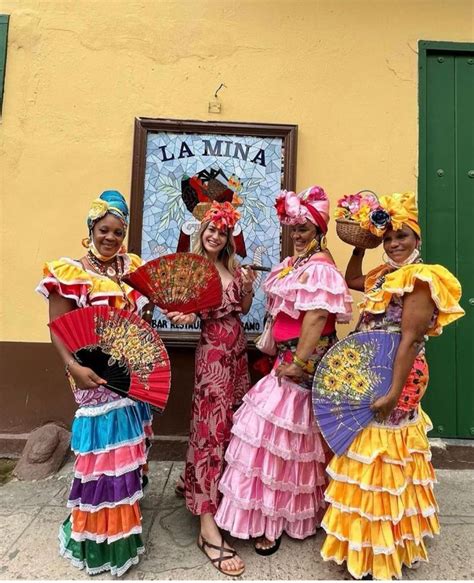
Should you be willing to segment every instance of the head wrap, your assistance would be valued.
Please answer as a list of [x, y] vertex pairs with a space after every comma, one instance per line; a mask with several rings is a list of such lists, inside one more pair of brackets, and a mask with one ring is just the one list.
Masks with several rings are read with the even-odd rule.
[[95, 223], [109, 213], [120, 219], [126, 228], [128, 226], [129, 216], [129, 211], [128, 206], [122, 194], [115, 190], [106, 190], [98, 198], [93, 201], [87, 217], [87, 224], [90, 232], [91, 231]]
[[280, 222], [287, 225], [303, 224], [307, 220], [319, 227], [324, 234], [327, 233], [329, 218], [329, 201], [322, 187], [318, 186], [313, 186], [304, 190], [298, 194], [292, 191], [282, 191], [278, 196], [276, 200], [275, 206]]
[[391, 195], [385, 195], [379, 198], [379, 203], [381, 208], [388, 213], [389, 217], [386, 227], [390, 226], [392, 229], [397, 230], [401, 229], [403, 225], [408, 225], [420, 238], [421, 230], [418, 221], [418, 211], [414, 192], [407, 192], [405, 193], [395, 193]]
[[202, 223], [211, 222], [220, 230], [227, 229], [233, 229], [236, 223], [240, 218], [240, 214], [230, 202], [219, 203], [214, 201], [211, 206], [203, 216]]

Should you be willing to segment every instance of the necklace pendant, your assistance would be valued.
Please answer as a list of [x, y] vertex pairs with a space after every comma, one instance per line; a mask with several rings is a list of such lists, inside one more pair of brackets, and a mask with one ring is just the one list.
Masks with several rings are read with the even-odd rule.
[[106, 271], [107, 275], [110, 277], [115, 277], [116, 275], [116, 271], [113, 266], [109, 266]]

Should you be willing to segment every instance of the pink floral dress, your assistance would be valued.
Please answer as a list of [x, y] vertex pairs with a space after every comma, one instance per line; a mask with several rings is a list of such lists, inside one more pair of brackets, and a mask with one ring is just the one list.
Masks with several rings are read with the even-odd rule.
[[187, 453], [185, 473], [185, 494], [187, 507], [195, 515], [216, 512], [220, 497], [218, 484], [224, 468], [224, 454], [230, 438], [233, 412], [250, 386], [246, 341], [240, 317], [243, 292], [240, 269], [236, 269], [233, 279], [224, 292], [222, 304], [218, 309], [201, 313], [202, 327], [201, 335], [196, 351], [195, 383], [191, 417], [190, 438]]

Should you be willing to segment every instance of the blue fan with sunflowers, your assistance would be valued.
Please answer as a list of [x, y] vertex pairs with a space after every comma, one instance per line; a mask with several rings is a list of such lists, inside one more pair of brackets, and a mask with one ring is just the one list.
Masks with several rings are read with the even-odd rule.
[[401, 337], [398, 333], [375, 330], [364, 332], [356, 332], [337, 342], [323, 357], [319, 363], [314, 377], [312, 394], [313, 408], [319, 427], [328, 445], [335, 454], [343, 455], [359, 432], [373, 420], [374, 414], [369, 407], [378, 398], [387, 394], [391, 386], [394, 361]]

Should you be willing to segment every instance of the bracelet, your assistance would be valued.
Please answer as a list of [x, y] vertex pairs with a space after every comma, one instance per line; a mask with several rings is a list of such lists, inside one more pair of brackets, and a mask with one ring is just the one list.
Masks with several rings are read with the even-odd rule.
[[70, 372], [70, 367], [74, 364], [78, 364], [77, 360], [75, 358], [71, 358], [65, 365], [65, 370], [66, 374], [69, 374]]
[[304, 361], [295, 354], [294, 353], [292, 360], [292, 362], [302, 369], [305, 369], [307, 365], [307, 361]]

